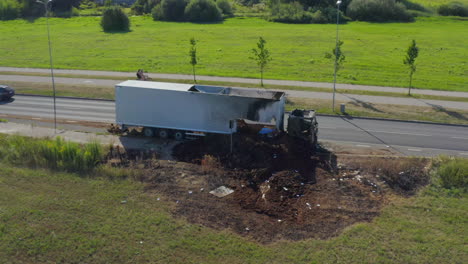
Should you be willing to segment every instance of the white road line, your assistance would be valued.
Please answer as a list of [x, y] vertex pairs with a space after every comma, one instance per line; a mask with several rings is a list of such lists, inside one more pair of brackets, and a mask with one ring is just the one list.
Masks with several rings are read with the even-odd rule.
[[419, 149], [409, 148], [408, 150], [410, 151], [414, 151], [419, 152], [423, 150]]
[[422, 136], [430, 136], [432, 135], [426, 134], [409, 133], [395, 132], [385, 131], [369, 130], [365, 130], [369, 132], [381, 133], [396, 134], [405, 135]]
[[78, 110], [84, 109], [86, 110], [90, 110], [90, 108], [88, 107], [81, 107], [67, 106], [63, 106], [59, 108], [63, 109], [67, 109]]
[[371, 146], [367, 145], [355, 145], [358, 147], [364, 147], [368, 148]]
[[450, 138], [457, 139], [464, 139], [468, 140], [468, 138], [464, 137], [452, 137]]
[[42, 118], [33, 117], [30, 119], [37, 120], [41, 120]]

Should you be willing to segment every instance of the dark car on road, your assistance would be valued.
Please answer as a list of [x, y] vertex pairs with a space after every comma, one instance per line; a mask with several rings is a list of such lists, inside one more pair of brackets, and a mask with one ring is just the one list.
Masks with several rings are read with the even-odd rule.
[[15, 94], [14, 89], [8, 86], [4, 85], [0, 85], [0, 101], [6, 100], [10, 100]]

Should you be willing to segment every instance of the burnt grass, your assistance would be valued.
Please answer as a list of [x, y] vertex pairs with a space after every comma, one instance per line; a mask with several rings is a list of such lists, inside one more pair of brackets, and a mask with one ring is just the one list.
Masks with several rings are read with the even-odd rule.
[[[173, 155], [179, 162], [158, 160], [144, 166], [145, 173], [141, 180], [147, 183], [146, 190], [156, 196], [160, 194], [174, 202], [173, 213], [176, 217], [182, 216], [190, 222], [217, 229], [227, 229], [262, 243], [269, 243], [279, 240], [300, 240], [310, 238], [326, 239], [340, 234], [344, 228], [358, 222], [368, 222], [378, 215], [383, 206], [388, 202], [389, 194], [406, 196], [414, 194], [417, 189], [427, 183], [429, 179], [427, 171], [429, 161], [424, 159], [355, 157], [351, 158], [338, 158], [333, 154], [324, 149], [314, 150], [303, 141], [283, 135], [275, 139], [264, 140], [252, 135], [233, 135], [233, 152], [230, 153], [230, 138], [221, 136], [208, 137], [181, 143], [174, 148]], [[222, 185], [231, 188], [235, 192], [220, 199], [208, 192]]]

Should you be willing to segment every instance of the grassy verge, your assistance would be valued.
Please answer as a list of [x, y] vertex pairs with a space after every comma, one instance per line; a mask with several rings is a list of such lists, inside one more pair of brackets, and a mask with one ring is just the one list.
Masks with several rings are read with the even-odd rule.
[[[88, 98], [101, 99], [114, 99], [114, 88], [107, 86], [100, 86], [84, 84], [67, 84], [55, 83], [56, 91], [56, 96], [68, 96]], [[38, 83], [5, 81], [1, 83], [14, 87], [16, 93], [30, 94], [52, 96], [53, 94], [52, 84], [48, 83], [36, 82]]]
[[[346, 116], [353, 117], [369, 117], [408, 120], [412, 121], [414, 120], [440, 123], [459, 124], [468, 124], [468, 111], [431, 107], [408, 106], [400, 105], [392, 105], [365, 103], [346, 102]], [[291, 110], [296, 108], [303, 109], [316, 109], [317, 112], [323, 114], [335, 114], [344, 115], [341, 113], [331, 111], [332, 100], [294, 98], [289, 98], [286, 107], [287, 110]], [[339, 104], [344, 102], [337, 101], [336, 111], [339, 111]]]
[[[131, 17], [132, 31], [120, 34], [103, 33], [99, 25], [99, 17], [74, 17], [69, 19], [51, 18], [50, 25], [55, 67], [66, 69], [85, 69], [123, 71], [134, 71], [139, 68], [152, 72], [175, 73], [191, 73], [188, 55], [189, 41], [192, 36], [199, 40], [198, 48], [199, 62], [197, 73], [202, 75], [247, 77], [258, 78], [259, 72], [256, 66], [249, 58], [249, 52], [254, 46], [260, 34], [266, 39], [273, 58], [265, 73], [265, 78], [331, 82], [333, 78], [333, 62], [324, 58], [324, 52], [330, 52], [335, 43], [335, 25], [294, 25], [268, 22], [259, 18], [231, 18], [219, 24], [207, 24], [155, 22], [149, 17]], [[414, 86], [421, 88], [467, 91], [466, 67], [463, 55], [466, 50], [464, 36], [467, 20], [450, 17], [420, 17], [413, 23], [375, 23], [353, 22], [340, 26], [340, 37], [344, 42], [343, 51], [346, 55], [347, 60], [338, 77], [338, 82], [387, 86], [404, 87], [408, 84], [408, 72], [402, 62], [406, 49], [412, 39], [416, 40], [421, 51], [417, 60], [418, 70], [414, 77]], [[1, 65], [6, 66], [47, 68], [49, 64], [45, 19], [41, 18], [32, 23], [22, 20], [0, 21], [0, 43]]]
[[182, 219], [174, 219], [169, 212], [176, 203], [159, 194], [144, 192], [144, 185], [128, 180], [107, 180], [103, 178], [79, 177], [73, 174], [55, 173], [49, 171], [24, 169], [2, 164], [0, 168], [0, 255], [1, 263], [48, 263], [53, 262], [78, 263], [296, 263], [464, 263], [468, 253], [466, 249], [468, 202], [466, 194], [450, 195], [437, 188], [430, 188], [409, 199], [392, 198], [390, 203], [372, 223], [356, 224], [337, 237], [329, 240], [309, 240], [297, 242], [284, 241], [269, 245], [258, 244], [227, 231], [219, 231], [188, 223]]

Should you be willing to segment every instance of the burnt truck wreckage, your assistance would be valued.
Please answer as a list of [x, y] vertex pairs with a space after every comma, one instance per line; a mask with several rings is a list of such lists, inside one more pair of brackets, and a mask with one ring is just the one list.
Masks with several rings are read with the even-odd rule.
[[157, 136], [163, 138], [171, 137], [180, 140], [188, 136], [199, 136], [207, 133], [222, 134], [230, 134], [245, 131], [271, 136], [277, 133], [286, 131], [290, 136], [303, 139], [315, 146], [317, 142], [317, 123], [314, 110], [294, 110], [289, 116], [285, 126], [284, 114], [286, 98], [285, 92], [226, 87], [128, 80], [118, 84], [115, 87], [116, 124], [124, 131], [131, 127], [142, 127], [144, 135], [150, 137]]

